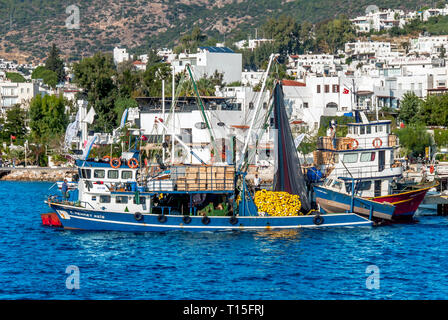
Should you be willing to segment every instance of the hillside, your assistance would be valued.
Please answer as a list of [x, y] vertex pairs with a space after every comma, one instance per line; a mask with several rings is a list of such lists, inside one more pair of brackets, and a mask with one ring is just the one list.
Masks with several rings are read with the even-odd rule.
[[[21, 62], [25, 60], [38, 61], [44, 57], [52, 43], [56, 43], [67, 59], [71, 60], [90, 55], [98, 51], [110, 51], [116, 46], [124, 46], [135, 49], [135, 53], [146, 53], [148, 48], [173, 45], [181, 35], [190, 31], [194, 25], [198, 25], [205, 32], [219, 41], [232, 38], [238, 39], [246, 38], [249, 33], [253, 34], [268, 18], [287, 13], [300, 21], [318, 22], [345, 14], [351, 17], [364, 13], [371, 0], [207, 0], [157, 0], [153, 1], [133, 0], [84, 0], [78, 4], [80, 12], [80, 29], [67, 29], [65, 23], [70, 14], [66, 12], [66, 7], [70, 3], [53, 0], [0, 0], [0, 56], [14, 57]], [[434, 1], [412, 0], [408, 1], [378, 0], [374, 3], [380, 7], [400, 8], [407, 10], [414, 10], [424, 5], [432, 5]]]

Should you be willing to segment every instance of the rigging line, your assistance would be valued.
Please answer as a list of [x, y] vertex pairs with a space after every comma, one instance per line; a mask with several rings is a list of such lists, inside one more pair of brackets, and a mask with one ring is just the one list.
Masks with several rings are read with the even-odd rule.
[[210, 135], [210, 138], [214, 152], [216, 152], [215, 156], [216, 155], [218, 155], [219, 151], [216, 145], [214, 137], [216, 135], [211, 127], [207, 117], [205, 113], [205, 108], [197, 87], [196, 82], [194, 78], [194, 74], [192, 70], [191, 69], [189, 64], [187, 64], [187, 68], [190, 74], [190, 75], [196, 95], [196, 99], [200, 107], [201, 113], [203, 120], [206, 124]]

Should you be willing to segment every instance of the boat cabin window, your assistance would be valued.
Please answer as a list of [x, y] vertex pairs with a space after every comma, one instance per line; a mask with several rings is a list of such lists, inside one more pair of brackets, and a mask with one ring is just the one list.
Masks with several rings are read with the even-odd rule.
[[329, 187], [332, 183], [334, 181], [331, 179], [327, 179], [326, 183], [324, 184]]
[[122, 171], [121, 176], [121, 178], [125, 180], [130, 179], [132, 179], [132, 171]]
[[116, 203], [127, 204], [128, 202], [128, 197], [126, 196], [117, 196], [115, 200]]
[[[140, 200], [140, 204], [146, 204], [146, 197], [140, 197], [139, 200]], [[136, 204], [137, 204], [136, 197], [133, 198], [133, 203]]]
[[360, 162], [370, 162], [375, 160], [375, 152], [363, 152], [365, 153], [361, 153], [360, 160]]
[[107, 195], [101, 195], [100, 198], [100, 203], [110, 203], [111, 201], [111, 196]]
[[90, 179], [91, 177], [91, 170], [89, 169], [80, 169], [79, 172], [80, 177], [84, 179]]
[[341, 189], [343, 185], [341, 181], [337, 180], [336, 179], [333, 183], [332, 187], [337, 189], [341, 190]]
[[[371, 181], [357, 181], [355, 184], [355, 192], [366, 191], [370, 190], [371, 186]], [[347, 182], [345, 183], [346, 191], [350, 193], [352, 192], [352, 182]]]
[[378, 130], [378, 132], [382, 132], [383, 131], [383, 127], [384, 126], [381, 125], [377, 126]]
[[386, 133], [388, 133], [389, 135], [390, 131], [390, 124], [387, 124], [386, 127]]
[[356, 153], [346, 153], [348, 154], [344, 154], [343, 158], [343, 162], [346, 163], [356, 163], [358, 160], [358, 154]]
[[371, 134], [372, 133], [371, 128], [372, 130], [371, 126], [366, 126], [366, 132], [367, 134]]
[[103, 179], [105, 176], [105, 170], [94, 170], [94, 178], [96, 178]]
[[117, 170], [109, 170], [108, 173], [108, 179], [118, 179], [119, 177], [119, 171]]
[[361, 126], [360, 129], [360, 134], [363, 135], [364, 135], [366, 131], [365, 130], [365, 126]]

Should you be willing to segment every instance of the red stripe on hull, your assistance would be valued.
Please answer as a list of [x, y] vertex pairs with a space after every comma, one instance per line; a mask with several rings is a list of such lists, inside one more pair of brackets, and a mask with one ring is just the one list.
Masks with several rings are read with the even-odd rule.
[[407, 215], [413, 215], [418, 208], [422, 202], [427, 192], [431, 188], [426, 188], [424, 189], [420, 189], [413, 191], [398, 194], [394, 194], [386, 196], [376, 198], [372, 198], [371, 200], [382, 203], [387, 202], [393, 204], [395, 207], [394, 216]]

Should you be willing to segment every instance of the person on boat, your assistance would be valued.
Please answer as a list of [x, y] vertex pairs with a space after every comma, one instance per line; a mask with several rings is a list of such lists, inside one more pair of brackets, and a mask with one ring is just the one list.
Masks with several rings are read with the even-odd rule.
[[254, 188], [255, 192], [259, 191], [260, 190], [261, 180], [258, 175], [259, 174], [255, 174], [254, 181]]
[[69, 197], [68, 190], [68, 188], [67, 179], [64, 179], [61, 189], [61, 193], [62, 191], [64, 201], [67, 201]]

